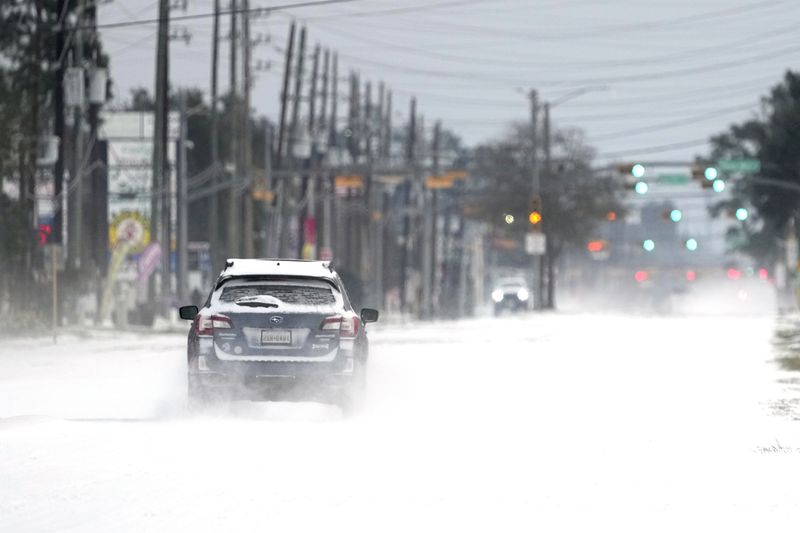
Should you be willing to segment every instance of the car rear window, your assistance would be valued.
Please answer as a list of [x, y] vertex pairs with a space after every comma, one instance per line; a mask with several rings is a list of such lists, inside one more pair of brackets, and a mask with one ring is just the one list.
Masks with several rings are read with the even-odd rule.
[[280, 284], [261, 283], [257, 284], [225, 287], [220, 297], [220, 302], [233, 303], [244, 297], [269, 296], [275, 298], [286, 304], [319, 306], [336, 304], [336, 300], [331, 288], [323, 286], [311, 286]]

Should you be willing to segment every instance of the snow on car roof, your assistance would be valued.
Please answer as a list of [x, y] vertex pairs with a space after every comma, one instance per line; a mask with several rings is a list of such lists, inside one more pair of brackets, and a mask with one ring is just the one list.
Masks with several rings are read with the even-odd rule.
[[286, 259], [245, 259], [233, 258], [226, 261], [226, 266], [221, 273], [221, 277], [255, 276], [262, 275], [282, 275], [312, 277], [334, 279], [335, 275], [330, 263], [326, 261], [313, 261]]

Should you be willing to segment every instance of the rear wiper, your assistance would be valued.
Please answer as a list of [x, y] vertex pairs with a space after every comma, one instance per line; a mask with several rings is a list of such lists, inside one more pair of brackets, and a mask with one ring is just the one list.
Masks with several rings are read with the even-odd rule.
[[257, 307], [278, 308], [281, 301], [271, 296], [263, 295], [258, 295], [256, 296], [245, 296], [238, 299], [233, 302], [237, 305], [244, 306]]
[[251, 301], [247, 302], [237, 301], [236, 304], [241, 306], [258, 307], [276, 308], [280, 306], [279, 305], [272, 303], [255, 301]]

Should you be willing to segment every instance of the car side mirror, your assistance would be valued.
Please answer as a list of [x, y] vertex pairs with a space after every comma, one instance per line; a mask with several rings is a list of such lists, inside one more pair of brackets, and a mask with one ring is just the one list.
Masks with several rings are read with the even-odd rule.
[[193, 305], [188, 306], [183, 306], [179, 308], [179, 315], [181, 319], [188, 320], [192, 320], [196, 317], [199, 312], [198, 306]]
[[369, 308], [362, 308], [360, 316], [363, 323], [370, 323], [377, 322], [379, 317], [379, 313], [377, 310]]

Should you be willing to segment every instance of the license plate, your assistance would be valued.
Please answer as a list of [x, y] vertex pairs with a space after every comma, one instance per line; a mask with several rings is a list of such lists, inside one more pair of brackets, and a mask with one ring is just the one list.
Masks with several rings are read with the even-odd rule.
[[261, 344], [264, 345], [276, 345], [274, 344], [288, 345], [292, 343], [292, 335], [290, 330], [261, 330]]

